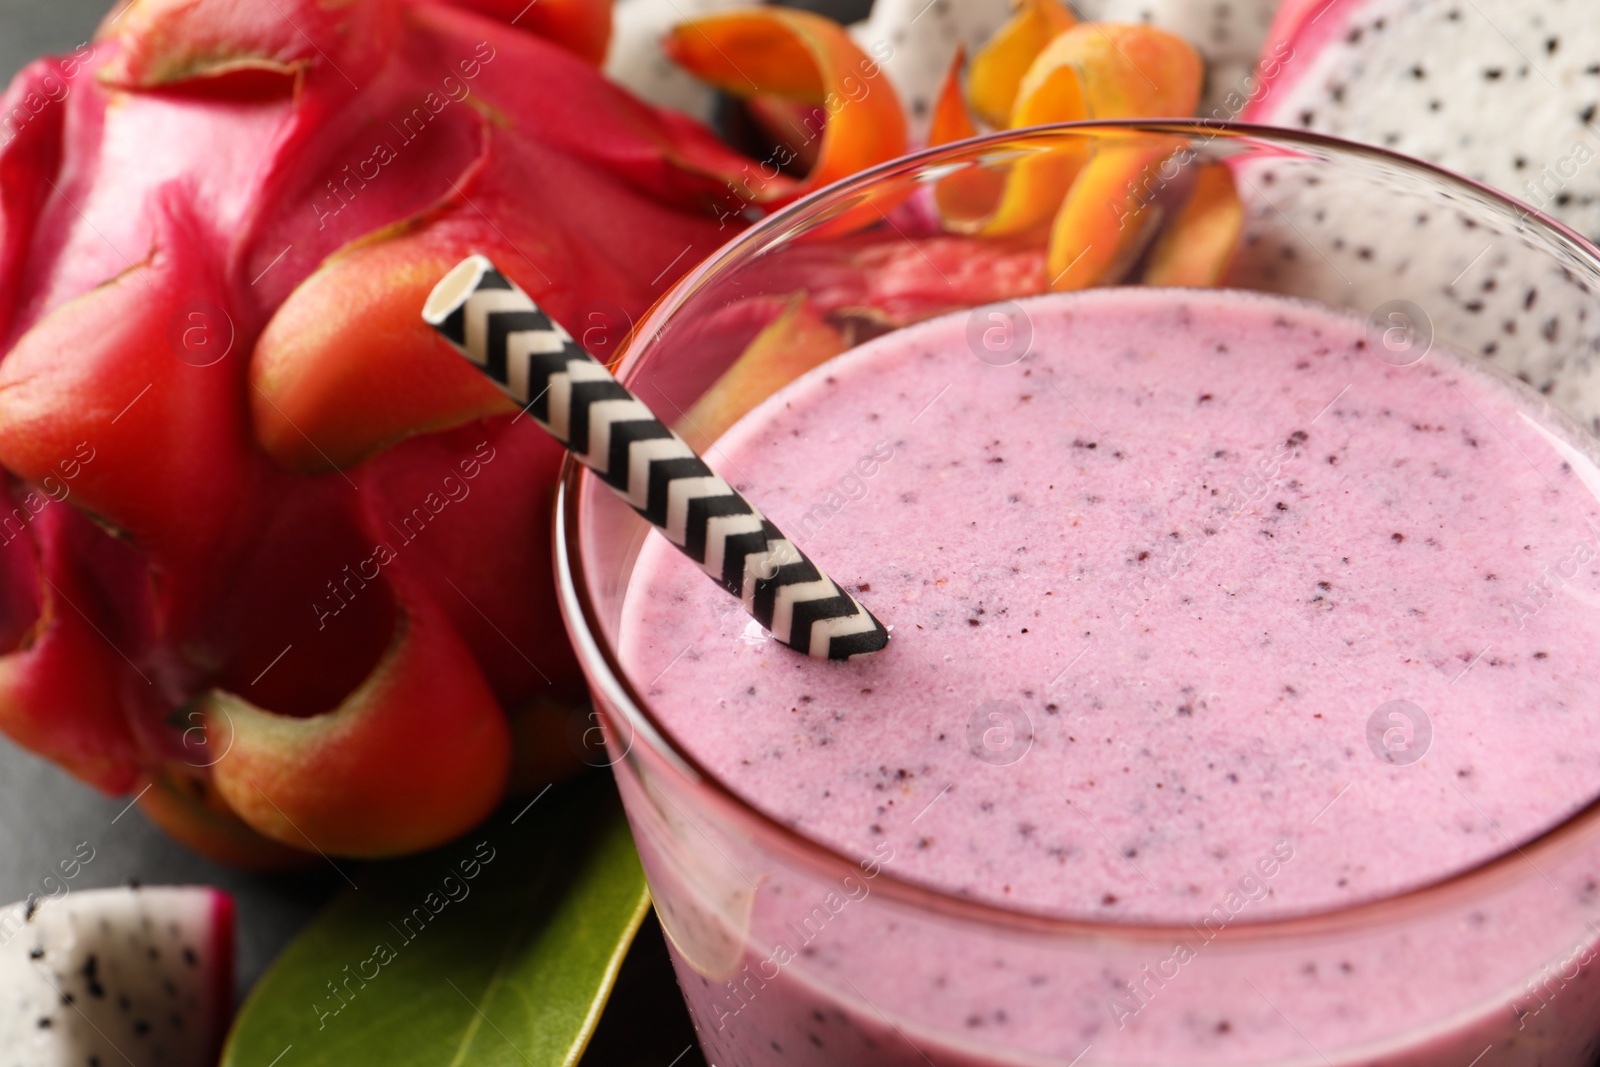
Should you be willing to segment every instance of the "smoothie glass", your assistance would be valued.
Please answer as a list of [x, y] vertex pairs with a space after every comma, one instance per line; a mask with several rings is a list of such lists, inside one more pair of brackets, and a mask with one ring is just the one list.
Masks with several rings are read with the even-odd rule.
[[[651, 679], [629, 679], [616, 651], [625, 591], [647, 526], [589, 472], [569, 464], [557, 513], [562, 607], [592, 689], [598, 720], [706, 1059], [719, 1067], [778, 1065], [1201, 1064], [1593, 1064], [1600, 1045], [1600, 985], [1592, 965], [1600, 930], [1600, 801], [1484, 863], [1411, 891], [1347, 908], [1255, 920], [1226, 901], [1198, 901], [1192, 923], [1113, 923], [1045, 916], [967, 900], [900, 877], [894, 857], [908, 842], [886, 840], [874, 855], [844, 856], [795, 833], [742, 800], [691, 757], [641, 695]], [[731, 365], [755, 331], [738, 332], [739, 317], [808, 285], [831, 284], [823, 265], [865, 234], [898, 239], [942, 232], [930, 196], [939, 183], [1079, 160], [1088, 152], [1147, 152], [1158, 159], [1186, 145], [1185, 168], [1141, 172], [1128, 192], [1147, 208], [1177, 213], [1199, 162], [1226, 162], [1245, 207], [1245, 236], [1225, 284], [1319, 300], [1367, 316], [1374, 357], [1403, 366], [1437, 344], [1486, 356], [1538, 388], [1585, 426], [1595, 427], [1600, 399], [1581, 328], [1507, 329], [1495, 310], [1496, 292], [1537, 288], [1545, 305], [1600, 319], [1600, 262], [1591, 246], [1545, 217], [1478, 185], [1383, 151], [1285, 131], [1177, 123], [1077, 124], [983, 138], [896, 161], [812, 196], [750, 230], [688, 275], [638, 327], [617, 374], [662, 415], [686, 411]], [[1028, 325], [1004, 270], [958, 280], [959, 260], [940, 257], [898, 294], [925, 315], [972, 309], [968, 337], [974, 357], [1001, 366], [1026, 354]], [[974, 766], [1000, 767], [1027, 757], [1031, 724], [974, 712]], [[1267, 852], [1246, 877], [1269, 880], [1277, 860]], [[1010, 239], [1017, 250], [1042, 247], [1043, 235]], [[1114, 240], [1115, 227], [1085, 237]]]

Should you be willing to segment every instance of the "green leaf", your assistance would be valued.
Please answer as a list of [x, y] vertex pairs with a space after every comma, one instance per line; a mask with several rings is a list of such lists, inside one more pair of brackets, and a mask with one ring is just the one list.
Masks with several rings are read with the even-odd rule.
[[520, 804], [459, 841], [428, 854], [352, 872], [359, 886], [336, 899], [280, 956], [254, 991], [235, 1023], [221, 1067], [345, 1067], [353, 1063], [416, 1067], [567, 1067], [580, 1059], [649, 901], [642, 872], [609, 775], [594, 775], [549, 792], [523, 811]]

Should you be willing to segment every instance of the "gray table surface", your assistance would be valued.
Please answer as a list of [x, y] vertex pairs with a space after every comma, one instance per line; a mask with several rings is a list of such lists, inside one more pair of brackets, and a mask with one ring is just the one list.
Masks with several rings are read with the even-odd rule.
[[0, 81], [8, 82], [16, 70], [38, 55], [69, 52], [90, 37], [109, 5], [109, 0], [0, 0]]

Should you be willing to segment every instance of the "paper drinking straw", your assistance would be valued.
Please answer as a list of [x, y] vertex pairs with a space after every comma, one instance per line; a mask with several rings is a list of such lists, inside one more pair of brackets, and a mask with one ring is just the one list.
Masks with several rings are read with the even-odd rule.
[[764, 516], [704, 463], [696, 453], [485, 258], [474, 254], [439, 281], [424, 307], [423, 317], [545, 429], [723, 587], [780, 643], [817, 658], [845, 659], [882, 650], [890, 639], [886, 628], [852, 596], [831, 580]]

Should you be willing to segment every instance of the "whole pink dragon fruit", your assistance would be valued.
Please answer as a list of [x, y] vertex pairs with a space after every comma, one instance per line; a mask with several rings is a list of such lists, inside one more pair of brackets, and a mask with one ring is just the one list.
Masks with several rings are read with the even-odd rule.
[[512, 775], [541, 775], [566, 758], [561, 709], [582, 693], [553, 605], [547, 493], [562, 455], [533, 425], [506, 417], [498, 395], [432, 336], [417, 314], [428, 286], [468, 252], [483, 251], [602, 354], [675, 277], [726, 238], [727, 177], [748, 164], [689, 119], [642, 104], [596, 72], [610, 21], [605, 0], [146, 0], [112, 14], [91, 46], [26, 68], [0, 100], [0, 450], [7, 499], [0, 511], [0, 730], [104, 790], [141, 792], [147, 811], [179, 836], [228, 860], [269, 864], [300, 850], [372, 856], [414, 850], [458, 834], [498, 803]]

